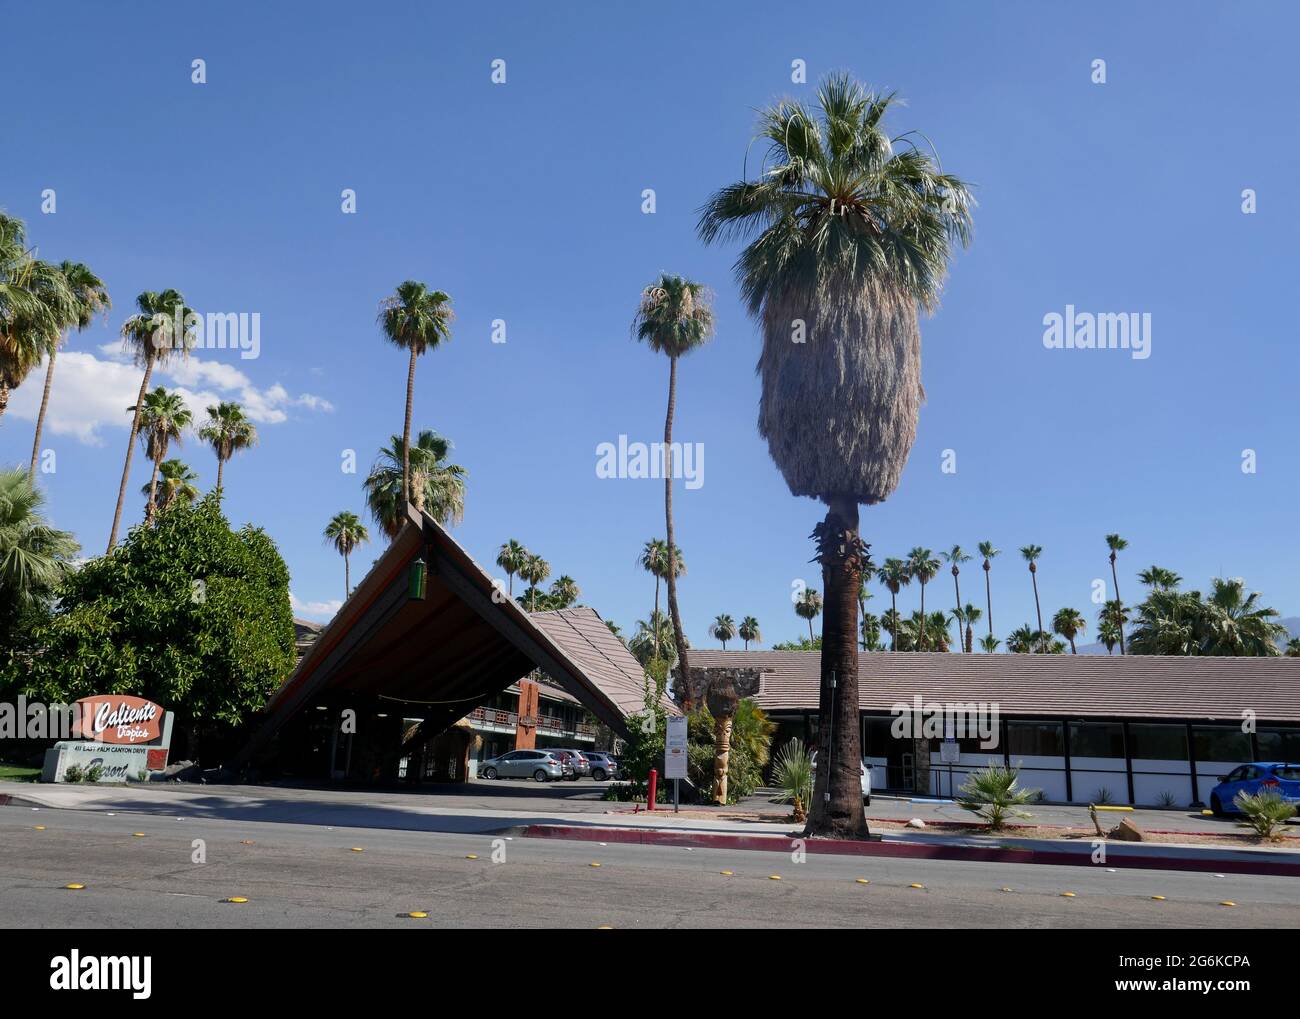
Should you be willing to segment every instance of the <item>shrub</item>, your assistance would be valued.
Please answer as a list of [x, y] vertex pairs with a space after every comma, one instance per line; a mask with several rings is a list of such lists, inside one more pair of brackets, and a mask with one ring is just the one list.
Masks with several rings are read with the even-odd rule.
[[1109, 789], [1103, 786], [1098, 788], [1095, 792], [1092, 801], [1095, 804], [1099, 804], [1103, 805], [1110, 804], [1113, 800], [1113, 795]]
[[806, 811], [812, 800], [813, 774], [811, 755], [800, 739], [796, 738], [789, 741], [777, 755], [773, 772], [773, 782], [782, 790], [776, 801], [792, 804], [795, 821], [806, 821]]
[[1164, 791], [1158, 795], [1157, 802], [1159, 806], [1167, 808], [1176, 806], [1177, 802], [1176, 798], [1172, 792]]
[[93, 764], [86, 769], [84, 776], [84, 782], [93, 784], [98, 782], [102, 776], [103, 772], [103, 766], [98, 764]]
[[1004, 767], [997, 764], [989, 764], [986, 768], [971, 773], [959, 792], [959, 805], [984, 819], [991, 831], [1003, 828], [1010, 817], [1028, 818], [1032, 815], [1018, 808], [1031, 800], [1038, 791], [1018, 787], [1018, 769]]
[[64, 770], [64, 781], [70, 783], [79, 783], [83, 781], [84, 775], [84, 769], [79, 765], [71, 765]]
[[1256, 794], [1241, 792], [1233, 800], [1246, 817], [1243, 824], [1253, 829], [1258, 836], [1267, 839], [1275, 839], [1281, 836], [1278, 827], [1296, 814], [1296, 807], [1287, 801], [1277, 792], [1271, 789], [1265, 789]]

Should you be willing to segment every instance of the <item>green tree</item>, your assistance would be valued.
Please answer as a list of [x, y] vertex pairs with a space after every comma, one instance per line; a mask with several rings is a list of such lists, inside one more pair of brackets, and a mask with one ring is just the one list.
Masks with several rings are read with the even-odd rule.
[[[703, 346], [714, 333], [714, 318], [707, 289], [700, 283], [663, 273], [657, 281], [644, 289], [631, 327], [635, 339], [648, 345], [652, 351], [666, 355], [670, 362], [668, 399], [664, 430], [664, 461], [666, 542], [669, 562], [676, 562], [676, 550], [672, 495], [673, 490], [672, 433], [676, 399], [677, 364], [680, 358]], [[676, 570], [665, 570], [669, 610], [677, 653], [678, 670], [685, 690], [685, 680], [689, 672], [686, 643], [677, 600]]]
[[536, 600], [538, 592], [538, 586], [550, 576], [550, 564], [540, 556], [535, 554], [530, 554], [519, 572], [522, 579], [528, 582], [530, 586], [528, 590], [521, 595], [521, 601], [527, 599], [529, 612], [536, 611]]
[[410, 454], [415, 375], [417, 356], [434, 349], [450, 339], [450, 324], [454, 318], [449, 295], [439, 290], [431, 290], [423, 283], [408, 279], [397, 287], [395, 293], [381, 301], [378, 322], [386, 339], [409, 353], [404, 425], [400, 446], [393, 447], [400, 451], [402, 459], [401, 486], [398, 490], [401, 503], [412, 502], [416, 487], [411, 471]]
[[[422, 430], [417, 437], [416, 445], [408, 451], [402, 437], [393, 435], [389, 446], [380, 449], [364, 484], [369, 509], [377, 524], [390, 540], [398, 534], [406, 520], [405, 506], [411, 502], [418, 511], [427, 513], [444, 526], [459, 523], [464, 517], [467, 470], [462, 466], [447, 462], [453, 443], [432, 430]], [[404, 498], [408, 475], [411, 497]]]
[[[638, 559], [638, 564], [655, 577], [654, 616], [659, 616], [659, 599], [660, 581], [666, 578], [668, 574], [669, 553], [667, 542], [661, 539], [652, 539], [646, 542]], [[675, 546], [673, 558], [675, 565], [674, 574], [679, 577], [687, 572], [681, 548]], [[656, 648], [655, 659], [660, 658], [660, 649]]]
[[[968, 602], [961, 613], [961, 620], [965, 625], [964, 647], [965, 653], [973, 653], [973, 627], [979, 620], [983, 614], [982, 610]], [[959, 630], [959, 640], [961, 635]]]
[[1078, 610], [1066, 607], [1057, 611], [1052, 620], [1052, 631], [1068, 640], [1072, 655], [1077, 653], [1075, 638], [1086, 630], [1086, 621]]
[[721, 642], [723, 651], [726, 651], [726, 643], [736, 637], [736, 625], [732, 617], [726, 614], [718, 614], [710, 627], [710, 634]]
[[0, 417], [6, 410], [12, 389], [20, 385], [45, 356], [52, 353], [62, 332], [75, 317], [75, 300], [64, 275], [57, 267], [41, 260], [27, 247], [25, 229], [22, 220], [0, 214]]
[[[925, 590], [928, 583], [937, 573], [940, 567], [939, 561], [935, 559], [931, 550], [919, 546], [913, 548], [908, 556], [908, 565], [910, 574], [917, 579], [920, 586], [920, 614], [925, 616]], [[928, 650], [927, 639], [927, 630], [923, 626], [918, 633], [920, 642], [916, 650]]]
[[1044, 633], [1041, 609], [1036, 581], [1037, 567], [1036, 563], [1042, 552], [1042, 548], [1031, 544], [1020, 548], [1021, 555], [1027, 562], [1033, 586], [1038, 623], [1038, 631], [1040, 635]]
[[1177, 573], [1159, 566], [1154, 565], [1139, 572], [1138, 577], [1142, 584], [1152, 589], [1169, 591], [1178, 589], [1182, 582], [1182, 578]]
[[528, 549], [515, 539], [511, 539], [501, 545], [496, 558], [496, 564], [506, 572], [508, 577], [508, 596], [513, 599], [513, 576], [519, 573], [529, 554]]
[[360, 545], [370, 540], [368, 530], [356, 513], [349, 511], [339, 511], [329, 522], [323, 533], [324, 539], [343, 557], [345, 565], [345, 600], [350, 597], [350, 554]]
[[146, 291], [136, 297], [137, 313], [128, 318], [120, 329], [124, 348], [132, 354], [137, 365], [144, 369], [133, 417], [115, 512], [106, 551], [111, 553], [116, 544], [129, 477], [134, 444], [140, 431], [142, 413], [150, 379], [155, 366], [166, 362], [174, 356], [186, 357], [194, 343], [194, 311], [186, 306], [183, 295], [173, 289], [158, 292]]
[[745, 616], [742, 620], [737, 631], [744, 644], [745, 650], [748, 650], [750, 642], [762, 642], [762, 636], [759, 622], [754, 616]]
[[960, 179], [943, 173], [923, 150], [905, 141], [895, 145], [883, 123], [896, 96], [875, 94], [846, 74], [824, 80], [818, 91], [818, 111], [786, 99], [761, 112], [758, 133], [770, 146], [760, 177], [720, 188], [702, 208], [698, 231], [705, 242], [735, 237], [750, 240], [735, 265], [742, 295], [763, 330], [759, 431], [793, 495], [819, 498], [829, 509], [814, 535], [827, 589], [821, 672], [837, 674], [837, 684], [823, 690], [819, 717], [831, 719], [823, 743], [838, 767], [822, 769], [807, 832], [858, 837], [866, 834], [857, 763], [861, 755], [857, 674], [858, 594], [861, 573], [871, 567], [867, 548], [859, 534], [858, 505], [880, 503], [894, 491], [914, 440], [921, 398], [919, 308], [935, 308], [953, 244], [969, 240], [971, 195]]
[[811, 622], [821, 613], [823, 605], [821, 594], [815, 589], [805, 588], [793, 605], [796, 615], [807, 620], [809, 629], [809, 641], [815, 639]]
[[262, 530], [247, 526], [235, 533], [223, 515], [216, 493], [209, 493], [192, 507], [178, 506], [158, 517], [156, 526], [133, 528], [117, 553], [90, 561], [63, 582], [55, 615], [33, 635], [33, 645], [42, 651], [10, 674], [16, 690], [47, 701], [69, 702], [91, 694], [135, 694], [155, 701], [177, 713], [178, 722], [190, 731], [190, 752], [197, 752], [199, 730], [240, 725], [250, 719], [288, 675], [294, 664], [294, 631], [289, 600], [289, 573], [276, 547]]
[[45, 496], [22, 469], [0, 470], [0, 647], [15, 648], [42, 616], [47, 613], [59, 586], [73, 570], [72, 560], [81, 549], [72, 534], [52, 527], [43, 514]]
[[883, 649], [880, 642], [881, 626], [881, 619], [872, 613], [864, 613], [861, 622], [861, 628], [862, 647], [864, 651], [879, 651]]
[[996, 653], [1001, 642], [1000, 640], [990, 633], [981, 638], [980, 643], [983, 651], [988, 654]]
[[1113, 654], [1113, 650], [1119, 641], [1119, 628], [1112, 620], [1104, 619], [1099, 623], [1098, 632], [1098, 639], [1106, 648], [1108, 654]]
[[954, 545], [949, 551], [939, 553], [942, 559], [950, 565], [950, 569], [954, 582], [956, 615], [959, 625], [958, 634], [958, 642], [963, 652], [968, 650], [961, 638], [961, 625], [965, 622], [960, 593], [959, 580], [960, 566], [972, 558], [958, 545]]
[[200, 439], [212, 447], [218, 460], [217, 489], [223, 488], [223, 477], [224, 465], [235, 453], [250, 448], [258, 442], [258, 434], [255, 426], [238, 403], [222, 401], [217, 405], [207, 407], [207, 420], [198, 432]]
[[1030, 814], [1020, 809], [1035, 797], [1037, 790], [1023, 788], [1018, 785], [1018, 770], [991, 763], [985, 768], [971, 773], [966, 782], [959, 790], [958, 802], [961, 807], [974, 813], [985, 821], [991, 831], [1001, 830], [1012, 817], [1029, 818]]
[[561, 575], [552, 582], [549, 598], [550, 607], [556, 609], [568, 608], [576, 603], [581, 594], [580, 589], [575, 580], [567, 575]]
[[156, 496], [155, 513], [161, 513], [176, 505], [191, 505], [199, 497], [199, 491], [195, 483], [199, 477], [189, 466], [178, 459], [172, 458], [161, 463], [157, 473], [156, 486], [148, 483], [142, 486], [141, 493], [147, 497]]
[[670, 668], [675, 661], [675, 646], [673, 640], [671, 623], [663, 613], [655, 610], [648, 620], [637, 621], [637, 630], [628, 643], [629, 649], [642, 665], [648, 668], [655, 662], [666, 662]]
[[[906, 561], [895, 558], [887, 558], [877, 572], [878, 578], [891, 594], [891, 609], [889, 614], [890, 620], [897, 620], [898, 616], [896, 600], [901, 588], [909, 584], [912, 578], [909, 565]], [[898, 651], [897, 640], [897, 627], [891, 623], [884, 626], [891, 635], [891, 651]]]
[[[86, 266], [79, 262], [64, 261], [59, 266], [59, 272], [63, 275], [69, 295], [66, 313], [60, 323], [62, 334], [74, 328], [80, 331], [86, 329], [100, 312], [105, 313], [112, 305], [105, 283]], [[36, 422], [30, 469], [30, 473], [35, 476], [44, 422], [47, 413], [59, 343], [57, 339], [49, 348], [42, 400]]]
[[993, 620], [991, 608], [991, 560], [1000, 554], [1000, 550], [995, 547], [991, 541], [981, 541], [978, 546], [979, 553], [982, 558], [982, 568], [984, 572], [986, 581], [986, 606], [988, 622], [988, 636], [993, 636]]
[[[1123, 600], [1118, 585], [1116, 562], [1118, 553], [1126, 548], [1128, 543], [1119, 534], [1113, 533], [1105, 536], [1109, 553], [1108, 557], [1111, 568], [1115, 594], [1115, 600]], [[1121, 655], [1125, 654], [1125, 644], [1123, 626], [1121, 622], [1118, 626], [1119, 634], [1119, 645]]]
[[152, 521], [157, 507], [156, 490], [161, 463], [167, 456], [171, 442], [181, 445], [183, 430], [191, 425], [192, 415], [179, 393], [170, 392], [161, 386], [144, 395], [142, 404], [126, 409], [134, 413], [143, 447], [153, 466], [150, 481], [146, 487], [148, 497], [145, 520]]

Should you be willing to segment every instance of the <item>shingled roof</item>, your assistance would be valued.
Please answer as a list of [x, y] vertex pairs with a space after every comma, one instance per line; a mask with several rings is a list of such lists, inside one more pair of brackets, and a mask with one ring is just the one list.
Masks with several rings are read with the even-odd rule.
[[[998, 703], [1001, 714], [1022, 716], [1240, 721], [1245, 710], [1268, 722], [1300, 722], [1300, 658], [913, 653], [870, 652], [859, 655], [859, 700], [862, 711], [887, 712], [898, 702], [910, 703], [917, 694], [927, 701]], [[779, 651], [729, 651], [692, 649], [691, 665], [766, 668], [756, 701], [768, 713], [817, 712], [820, 668], [819, 652]]]

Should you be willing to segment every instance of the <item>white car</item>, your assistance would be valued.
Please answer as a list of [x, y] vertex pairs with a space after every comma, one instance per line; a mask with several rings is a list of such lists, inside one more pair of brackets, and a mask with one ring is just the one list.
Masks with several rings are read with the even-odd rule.
[[[864, 805], [871, 806], [871, 774], [872, 766], [860, 760], [860, 785]], [[813, 751], [810, 758], [812, 767], [814, 785], [816, 780], [816, 771], [817, 751]]]

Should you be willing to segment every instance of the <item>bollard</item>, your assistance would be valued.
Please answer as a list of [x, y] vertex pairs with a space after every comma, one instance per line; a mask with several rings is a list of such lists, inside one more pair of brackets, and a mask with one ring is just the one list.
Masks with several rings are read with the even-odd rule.
[[657, 784], [658, 774], [657, 769], [651, 769], [649, 773], [647, 810], [654, 810], [657, 793]]

